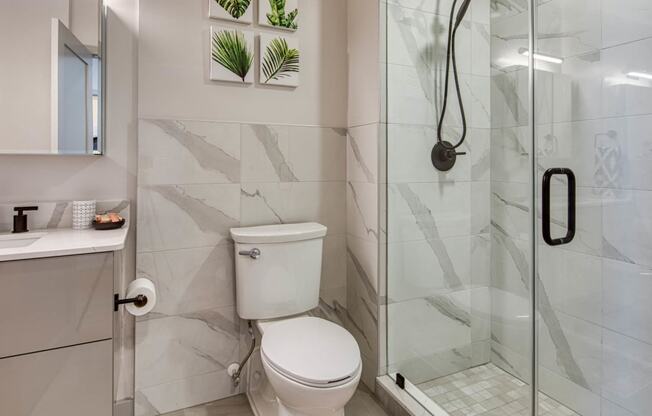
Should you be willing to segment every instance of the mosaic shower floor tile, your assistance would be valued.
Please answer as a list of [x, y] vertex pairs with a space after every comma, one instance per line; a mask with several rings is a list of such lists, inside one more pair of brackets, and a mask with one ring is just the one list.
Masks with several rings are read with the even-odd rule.
[[[504, 371], [493, 364], [489, 363], [434, 380], [423, 383], [417, 386], [429, 397], [452, 416], [529, 416], [529, 386], [517, 378]], [[539, 393], [539, 416], [578, 416], [579, 415], [546, 395]]]

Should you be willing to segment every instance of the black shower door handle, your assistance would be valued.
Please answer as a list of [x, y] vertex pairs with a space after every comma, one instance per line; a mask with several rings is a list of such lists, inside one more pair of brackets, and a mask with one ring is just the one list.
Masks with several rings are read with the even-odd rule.
[[[542, 231], [544, 240], [548, 245], [553, 246], [561, 245], [570, 243], [574, 238], [576, 230], [576, 179], [572, 170], [567, 168], [550, 168], [543, 174], [543, 199], [542, 203], [543, 207], [542, 212]], [[568, 221], [567, 234], [563, 237], [555, 239], [551, 238], [550, 197], [550, 192], [552, 177], [555, 175], [563, 175], [567, 176], [568, 184]]]

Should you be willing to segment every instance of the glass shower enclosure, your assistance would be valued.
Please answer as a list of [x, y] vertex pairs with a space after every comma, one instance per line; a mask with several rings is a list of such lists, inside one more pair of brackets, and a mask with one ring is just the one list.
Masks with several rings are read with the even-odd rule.
[[[387, 0], [383, 10], [385, 50], [385, 210], [386, 330], [386, 366], [388, 374], [409, 387], [408, 391], [433, 415], [529, 415], [640, 416], [652, 414], [652, 254], [652, 2], [646, 0], [470, 0], [468, 12], [460, 14], [464, 0]], [[438, 129], [442, 140], [454, 145], [464, 136], [453, 166], [444, 171], [433, 166], [432, 148], [438, 141]], [[451, 25], [457, 25], [454, 41], [460, 100], [452, 70]], [[441, 118], [446, 94], [448, 98], [445, 117]]]

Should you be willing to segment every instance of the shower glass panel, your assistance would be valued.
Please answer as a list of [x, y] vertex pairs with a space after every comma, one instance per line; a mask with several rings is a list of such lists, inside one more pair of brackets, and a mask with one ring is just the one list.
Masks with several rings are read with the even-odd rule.
[[387, 364], [389, 376], [406, 380], [406, 389], [433, 414], [468, 415], [531, 415], [532, 339], [531, 267], [533, 256], [531, 162], [532, 135], [528, 117], [529, 79], [528, 58], [520, 52], [528, 49], [530, 13], [526, 1], [472, 0], [455, 33], [455, 55], [461, 100], [458, 99], [453, 70], [449, 68], [447, 109], [441, 125], [442, 140], [456, 145], [467, 129], [464, 143], [458, 147], [454, 165], [433, 164], [431, 151], [438, 140], [438, 130], [444, 102], [450, 16], [454, 4], [453, 25], [464, 2], [449, 0], [414, 1], [394, 0], [387, 2], [386, 146], [387, 190]]
[[[575, 236], [570, 242], [550, 246], [541, 235], [537, 238], [538, 386], [542, 394], [571, 410], [566, 415], [639, 416], [652, 414], [652, 258], [652, 21], [652, 2], [642, 0], [552, 0], [537, 2], [535, 10], [535, 112], [538, 180], [537, 205], [543, 214], [549, 208], [552, 239], [563, 237], [571, 227], [568, 188], [572, 186], [566, 175], [551, 175], [549, 205], [544, 200], [543, 175], [552, 168], [569, 168], [575, 175]], [[539, 414], [545, 414], [546, 403], [539, 402]], [[541, 230], [545, 221], [540, 217]]]

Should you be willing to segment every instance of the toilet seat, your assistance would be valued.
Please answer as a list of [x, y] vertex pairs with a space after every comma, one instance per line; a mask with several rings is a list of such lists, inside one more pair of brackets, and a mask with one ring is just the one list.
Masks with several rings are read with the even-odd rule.
[[320, 318], [308, 317], [299, 317], [276, 322], [265, 329], [261, 343], [261, 356], [273, 369], [282, 375], [298, 383], [312, 387], [328, 388], [345, 384], [358, 375], [361, 370], [360, 352], [356, 341], [348, 331], [338, 325]]

